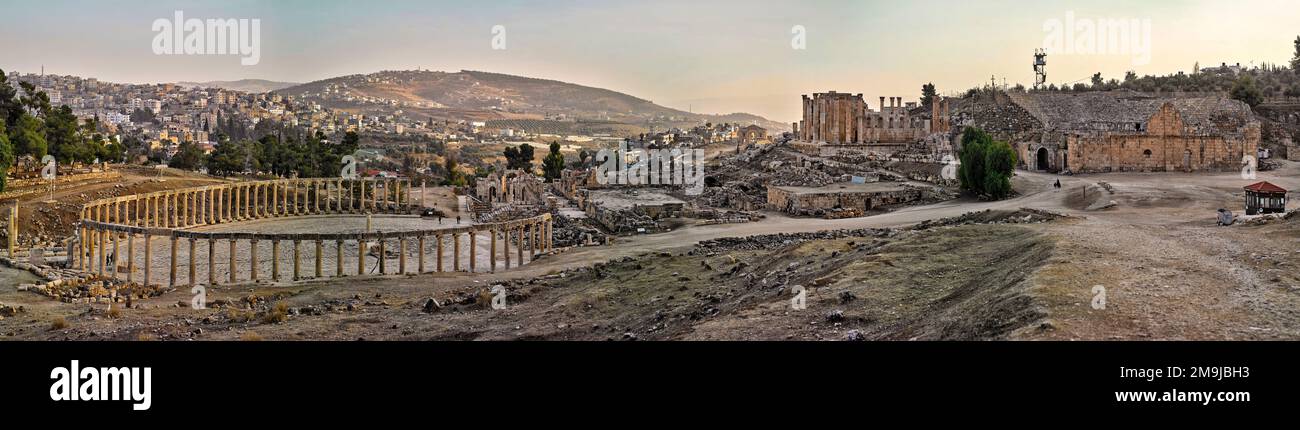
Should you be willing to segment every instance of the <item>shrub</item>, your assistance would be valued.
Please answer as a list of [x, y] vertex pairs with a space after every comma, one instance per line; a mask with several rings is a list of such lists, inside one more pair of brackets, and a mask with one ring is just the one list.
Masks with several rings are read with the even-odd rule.
[[226, 316], [229, 321], [233, 323], [243, 323], [252, 319], [254, 315], [251, 311], [247, 311], [233, 308], [228, 308], [226, 312]]
[[263, 337], [256, 333], [252, 331], [244, 331], [240, 336], [240, 341], [262, 341]]
[[60, 316], [56, 317], [52, 320], [51, 329], [54, 330], [61, 330], [69, 327], [69, 324], [64, 317]]
[[1008, 143], [993, 140], [992, 136], [977, 128], [969, 127], [963, 131], [961, 149], [958, 155], [961, 163], [957, 171], [962, 190], [978, 196], [984, 196], [994, 199], [1005, 198], [1011, 194], [1010, 178], [1017, 162], [1017, 155]]

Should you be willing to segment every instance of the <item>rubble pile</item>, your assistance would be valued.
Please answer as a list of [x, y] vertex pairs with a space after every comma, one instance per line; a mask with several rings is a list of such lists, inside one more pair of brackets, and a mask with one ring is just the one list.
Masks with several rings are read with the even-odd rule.
[[934, 220], [927, 220], [920, 223], [912, 229], [923, 230], [936, 227], [976, 224], [1019, 224], [1042, 223], [1065, 217], [1066, 215], [1040, 209], [1022, 208], [1014, 211], [1006, 210], [994, 210], [988, 209], [983, 211], [969, 212], [959, 216]]
[[555, 214], [553, 217], [553, 245], [561, 248], [565, 247], [580, 246], [587, 244], [596, 244], [605, 243], [607, 235], [599, 229], [586, 224], [581, 220], [568, 217], [561, 214]]
[[871, 238], [892, 238], [899, 232], [894, 229], [868, 229], [845, 229], [798, 233], [783, 233], [742, 237], [713, 239], [699, 242], [698, 246], [690, 251], [688, 255], [706, 255], [717, 251], [738, 250], [756, 250], [771, 249], [816, 240], [829, 240], [858, 237]]
[[688, 217], [704, 220], [704, 224], [744, 223], [756, 221], [765, 218], [763, 214], [758, 212], [716, 209], [703, 209], [692, 212]]
[[637, 232], [643, 229], [648, 232], [661, 230], [659, 223], [649, 216], [635, 209], [625, 208], [606, 208], [599, 212], [606, 225], [611, 226], [614, 233]]
[[768, 172], [769, 180], [767, 185], [784, 186], [818, 187], [829, 185], [835, 182], [835, 178], [828, 174], [822, 171], [804, 167], [783, 165]]
[[766, 204], [766, 186], [756, 185], [746, 181], [732, 181], [720, 187], [706, 187], [702, 193], [693, 200], [698, 207], [719, 208], [727, 208], [744, 211], [761, 210]]
[[114, 301], [121, 302], [131, 297], [140, 299], [160, 296], [175, 289], [157, 285], [147, 287], [137, 284], [109, 278], [92, 278], [90, 279], [62, 279], [50, 281], [44, 284], [36, 285], [18, 285], [18, 291], [28, 291], [55, 299], [67, 303], [101, 303]]

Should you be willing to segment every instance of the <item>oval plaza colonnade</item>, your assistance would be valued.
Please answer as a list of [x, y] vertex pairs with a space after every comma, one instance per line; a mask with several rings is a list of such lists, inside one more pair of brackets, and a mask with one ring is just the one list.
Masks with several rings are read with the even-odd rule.
[[[472, 273], [478, 268], [480, 235], [488, 235], [488, 271], [498, 269], [498, 251], [508, 270], [513, 260], [517, 266], [539, 254], [551, 251], [553, 221], [550, 214], [511, 221], [412, 231], [342, 233], [293, 233], [199, 232], [192, 229], [214, 225], [297, 216], [363, 214], [408, 214], [412, 206], [409, 179], [289, 179], [223, 184], [101, 199], [85, 204], [78, 226], [73, 265], [79, 270], [102, 277], [121, 278], [119, 261], [125, 260], [125, 281], [136, 282], [135, 273], [142, 270], [141, 284], [150, 285], [161, 275], [168, 286], [205, 285], [259, 281], [267, 262], [258, 256], [259, 243], [271, 243], [269, 280], [280, 281], [288, 265], [292, 280], [331, 277], [446, 272], [445, 259], [449, 259], [451, 271], [462, 271], [462, 241], [468, 241], [467, 269]], [[426, 241], [433, 238], [433, 265], [426, 265]], [[326, 249], [333, 251], [332, 274], [324, 271]], [[302, 264], [303, 248], [311, 250], [312, 266], [305, 270]], [[293, 249], [288, 264], [281, 264], [281, 245]], [[168, 253], [166, 258], [155, 258], [153, 242], [162, 241], [158, 251]], [[414, 273], [408, 262], [408, 245], [414, 245]], [[444, 243], [449, 238], [452, 245], [450, 259], [445, 257]], [[391, 266], [388, 250], [397, 252], [395, 272]], [[136, 238], [143, 240], [142, 261], [137, 254]], [[228, 263], [224, 276], [218, 275], [217, 266]], [[224, 262], [215, 257], [220, 251], [228, 251]], [[198, 253], [205, 251], [207, 259], [199, 260]], [[177, 283], [182, 274], [187, 283]], [[188, 273], [177, 273], [183, 266]]]

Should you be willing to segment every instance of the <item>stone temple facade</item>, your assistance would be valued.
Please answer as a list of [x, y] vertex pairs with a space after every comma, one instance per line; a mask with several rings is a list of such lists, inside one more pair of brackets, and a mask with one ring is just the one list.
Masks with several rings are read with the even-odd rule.
[[922, 139], [929, 133], [930, 121], [909, 113], [917, 107], [915, 102], [904, 103], [901, 97], [889, 97], [887, 106], [885, 97], [880, 97], [880, 110], [871, 110], [861, 94], [839, 93], [833, 91], [826, 93], [816, 93], [811, 96], [803, 95], [802, 119], [795, 127], [799, 141], [818, 144], [841, 145], [904, 144], [915, 142]]
[[1256, 155], [1261, 138], [1261, 126], [1244, 103], [1219, 96], [1183, 97], [1160, 97], [1125, 91], [1082, 93], [1011, 93], [1011, 100], [1036, 118], [1041, 132], [1029, 135], [1029, 139], [1013, 142], [1019, 154], [1021, 167], [1029, 170], [1053, 172], [1069, 171], [1079, 173], [1123, 171], [1232, 171], [1241, 169], [1244, 157]]

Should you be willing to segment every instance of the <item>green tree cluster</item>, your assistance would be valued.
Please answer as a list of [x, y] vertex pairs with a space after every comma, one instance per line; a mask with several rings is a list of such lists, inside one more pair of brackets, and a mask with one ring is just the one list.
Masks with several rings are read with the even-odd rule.
[[549, 154], [543, 159], [543, 168], [544, 178], [548, 183], [560, 178], [565, 166], [565, 160], [563, 154], [560, 153], [561, 145], [557, 142], [551, 142], [549, 148]]
[[521, 144], [517, 147], [507, 147], [504, 151], [504, 155], [507, 160], [507, 170], [522, 170], [526, 172], [532, 172], [532, 165], [534, 158], [534, 150], [532, 146], [527, 144]]
[[1009, 197], [1012, 192], [1010, 181], [1017, 159], [1016, 153], [1008, 143], [994, 140], [991, 135], [977, 128], [969, 127], [963, 131], [961, 140], [962, 146], [959, 154], [960, 164], [958, 175], [963, 190], [971, 194], [995, 200]]

